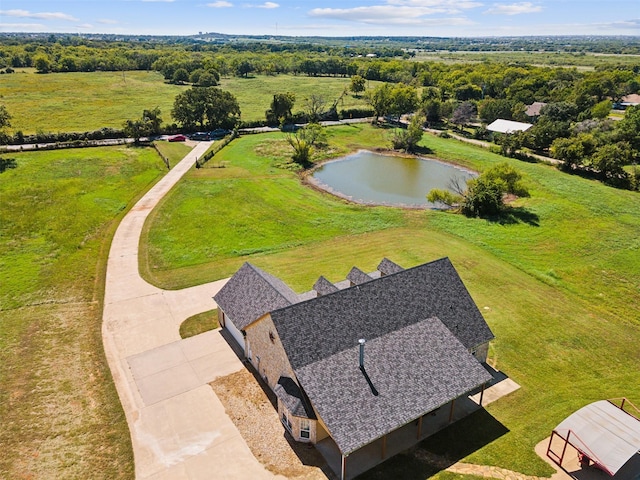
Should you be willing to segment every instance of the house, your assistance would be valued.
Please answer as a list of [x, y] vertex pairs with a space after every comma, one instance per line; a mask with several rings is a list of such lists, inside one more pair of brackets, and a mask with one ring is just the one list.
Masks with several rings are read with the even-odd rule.
[[532, 124], [502, 119], [497, 119], [486, 127], [489, 131], [500, 133], [504, 133], [508, 134], [520, 131], [525, 131], [532, 127]]
[[613, 108], [620, 110], [624, 110], [630, 107], [640, 105], [640, 94], [631, 94], [621, 98], [620, 102], [614, 103]]
[[547, 103], [543, 102], [535, 102], [530, 105], [525, 106], [525, 115], [533, 119], [535, 119], [541, 115], [541, 111], [543, 107], [547, 105]]
[[406, 269], [387, 259], [382, 260], [375, 272], [367, 273], [354, 267], [344, 281], [334, 284], [321, 276], [310, 292], [298, 295], [279, 279], [248, 263], [244, 264], [214, 297], [219, 307], [219, 322], [238, 343], [248, 360], [277, 396], [278, 412], [284, 426], [296, 441], [316, 444], [330, 437], [342, 455], [341, 477], [345, 479], [345, 463], [348, 456], [379, 439], [386, 441], [387, 435], [412, 422], [421, 425], [423, 416], [449, 404], [453, 414], [455, 400], [482, 386], [493, 378], [480, 363], [486, 361], [489, 343], [494, 336], [449, 259], [443, 259]]

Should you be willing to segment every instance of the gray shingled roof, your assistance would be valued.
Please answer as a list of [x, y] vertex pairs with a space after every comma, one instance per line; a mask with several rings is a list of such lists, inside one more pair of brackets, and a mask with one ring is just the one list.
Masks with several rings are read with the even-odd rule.
[[347, 275], [346, 279], [350, 280], [352, 284], [357, 285], [367, 282], [371, 281], [373, 278], [361, 270], [354, 266]]
[[466, 348], [475, 347], [495, 338], [449, 259], [444, 258], [439, 260], [408, 269], [307, 301], [273, 311], [271, 315], [292, 367], [296, 369], [330, 356], [356, 345], [359, 338], [374, 339], [427, 318], [437, 317], [444, 323]]
[[281, 376], [274, 388], [274, 392], [278, 398], [282, 401], [290, 412], [295, 416], [305, 418], [315, 419], [316, 417], [312, 409], [305, 398], [303, 393], [293, 379], [289, 377]]
[[[491, 376], [455, 337], [441, 321], [435, 318], [429, 318], [366, 341], [364, 367], [369, 380], [359, 368], [359, 348], [357, 342], [352, 342], [350, 347], [297, 368], [295, 373], [302, 387], [310, 399], [342, 453], [346, 455], [370, 443], [376, 439], [443, 405], [490, 380]], [[385, 316], [378, 316], [377, 321], [383, 321]]]
[[320, 276], [313, 286], [313, 290], [314, 290], [320, 295], [325, 295], [333, 292], [338, 291], [338, 288], [327, 279], [323, 276]]
[[225, 285], [213, 298], [235, 326], [241, 330], [263, 315], [273, 310], [298, 302], [298, 295], [279, 279], [248, 263], [244, 263], [242, 267], [237, 271]]
[[376, 269], [383, 275], [388, 275], [402, 271], [404, 267], [402, 267], [397, 264], [386, 258], [383, 258]]

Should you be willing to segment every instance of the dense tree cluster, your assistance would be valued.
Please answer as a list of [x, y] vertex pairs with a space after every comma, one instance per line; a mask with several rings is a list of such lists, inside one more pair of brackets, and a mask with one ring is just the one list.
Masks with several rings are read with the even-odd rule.
[[240, 109], [236, 98], [228, 92], [215, 87], [193, 87], [176, 96], [171, 114], [178, 124], [188, 131], [197, 128], [211, 130], [219, 128], [228, 129], [234, 128], [237, 124], [240, 116]]
[[498, 215], [508, 208], [504, 201], [506, 195], [514, 195], [520, 197], [530, 196], [522, 180], [522, 175], [507, 163], [501, 163], [487, 170], [477, 177], [467, 181], [465, 186], [456, 184], [452, 185], [453, 193], [448, 190], [435, 189], [430, 191], [427, 196], [428, 201], [437, 204], [442, 204], [448, 207], [455, 207], [466, 216], [475, 217], [489, 217]]

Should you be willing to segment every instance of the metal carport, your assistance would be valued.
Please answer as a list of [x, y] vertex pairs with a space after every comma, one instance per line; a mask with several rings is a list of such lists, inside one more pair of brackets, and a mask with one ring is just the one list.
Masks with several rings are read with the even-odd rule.
[[[625, 404], [633, 405], [624, 398], [620, 407], [610, 401], [602, 400], [585, 406], [568, 417], [553, 430], [546, 455], [561, 466], [567, 445], [571, 445], [579, 452], [590, 459], [596, 467], [601, 469], [612, 476], [635, 455], [640, 451], [640, 420], [623, 409]], [[555, 434], [566, 442], [561, 454], [552, 451], [551, 446]]]

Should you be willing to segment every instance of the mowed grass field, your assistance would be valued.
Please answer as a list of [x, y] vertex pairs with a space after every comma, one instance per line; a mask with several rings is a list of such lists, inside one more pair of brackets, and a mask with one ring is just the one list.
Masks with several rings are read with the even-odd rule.
[[[531, 475], [549, 475], [553, 472], [532, 450], [567, 415], [593, 400], [627, 397], [640, 406], [640, 349], [640, 204], [637, 193], [618, 190], [575, 176], [566, 175], [549, 166], [508, 159], [460, 142], [426, 135], [422, 142], [435, 156], [479, 170], [506, 160], [523, 173], [532, 197], [515, 201], [519, 213], [496, 222], [433, 211], [403, 211], [391, 208], [355, 206], [302, 185], [297, 175], [275, 166], [286, 161], [288, 151], [280, 134], [240, 137], [214, 158], [228, 162], [228, 168], [204, 168], [190, 173], [154, 213], [147, 227], [141, 267], [149, 279], [168, 288], [177, 288], [229, 276], [246, 260], [287, 281], [297, 292], [307, 291], [320, 274], [334, 281], [343, 279], [353, 265], [371, 272], [384, 255], [407, 267], [445, 256], [450, 257], [495, 334], [489, 360], [520, 384], [522, 389], [487, 407], [488, 414], [476, 414], [432, 440], [424, 441], [416, 452], [393, 459], [368, 474], [367, 478], [417, 478], [437, 473], [421, 453], [432, 452], [475, 463], [495, 465]], [[330, 152], [341, 154], [357, 148], [388, 145], [388, 131], [365, 125], [329, 128]]]
[[[157, 152], [150, 148], [110, 147], [10, 154], [17, 162], [17, 168], [0, 173], [0, 449], [0, 479], [129, 479], [135, 477], [129, 431], [103, 352], [101, 330], [104, 269], [111, 239], [120, 218], [136, 199], [167, 171]], [[189, 150], [181, 144], [170, 153], [174, 163]]]
[[[104, 127], [121, 128], [125, 120], [139, 118], [144, 109], [160, 108], [164, 123], [173, 123], [171, 112], [175, 96], [191, 87], [167, 84], [160, 73], [144, 71], [36, 74], [34, 69], [23, 69], [13, 74], [0, 76], [0, 103], [5, 105], [12, 117], [10, 132], [22, 131], [25, 135], [40, 132], [80, 132], [96, 130]], [[236, 96], [240, 105], [243, 121], [263, 120], [275, 93], [293, 92], [296, 96], [295, 112], [304, 109], [304, 99], [313, 94], [323, 95], [329, 103], [327, 108], [338, 98], [351, 82], [348, 78], [333, 78], [283, 75], [279, 76], [256, 76], [245, 79], [235, 77], [222, 79], [221, 88], [229, 91]], [[338, 109], [365, 106], [364, 100], [348, 93], [338, 104]]]

